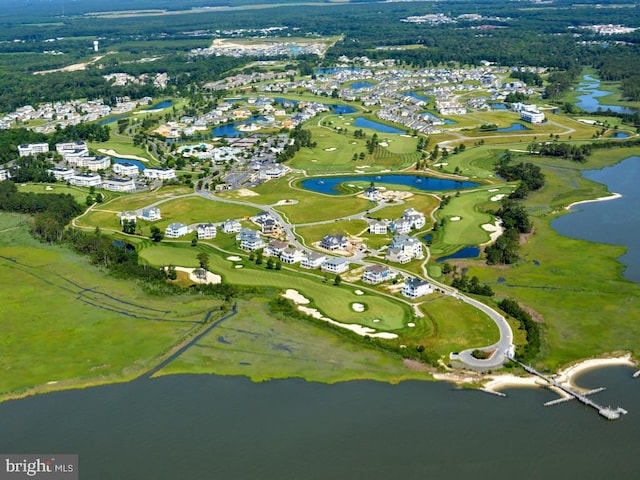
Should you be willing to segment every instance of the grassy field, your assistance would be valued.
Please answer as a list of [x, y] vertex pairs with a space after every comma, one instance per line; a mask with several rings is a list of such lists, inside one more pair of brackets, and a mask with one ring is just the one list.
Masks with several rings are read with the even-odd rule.
[[[84, 205], [87, 197], [89, 194], [89, 189], [87, 188], [68, 186], [63, 183], [46, 184], [42, 183], [34, 184], [31, 183], [27, 184], [17, 184], [18, 190], [22, 192], [56, 194], [69, 194], [73, 196], [77, 203]], [[112, 192], [101, 190], [96, 191], [102, 193], [106, 200], [114, 197]]]
[[12, 393], [26, 393], [34, 389], [52, 390], [85, 384], [104, 383], [130, 378], [149, 369], [162, 354], [199, 326], [208, 311], [216, 308], [217, 300], [198, 297], [149, 297], [134, 283], [117, 280], [105, 275], [82, 258], [63, 248], [40, 244], [31, 238], [24, 227], [28, 220], [23, 217], [4, 214], [0, 218], [0, 300], [3, 306], [0, 327], [2, 342], [0, 397]]
[[636, 355], [640, 353], [636, 339], [640, 337], [640, 286], [622, 278], [622, 265], [616, 260], [624, 251], [624, 247], [598, 244], [564, 237], [554, 232], [550, 225], [551, 220], [564, 212], [563, 207], [574, 201], [606, 195], [606, 187], [580, 177], [581, 170], [599, 168], [638, 153], [637, 148], [598, 152], [591, 156], [586, 164], [576, 164], [565, 160], [533, 159], [542, 168], [547, 180], [547, 186], [530, 197], [526, 204], [534, 220], [535, 234], [521, 247], [522, 262], [512, 267], [493, 268], [483, 265], [481, 261], [466, 261], [456, 262], [468, 269], [468, 275], [477, 275], [481, 281], [489, 283], [498, 295], [515, 298], [531, 310], [538, 319], [544, 322], [543, 328], [546, 344], [538, 360], [541, 367], [553, 370], [577, 359], [601, 355], [606, 352], [631, 351]]
[[245, 375], [256, 381], [280, 378], [300, 377], [307, 380], [331, 383], [356, 379], [371, 379], [395, 382], [407, 379], [428, 379], [428, 374], [407, 369], [399, 358], [359, 346], [334, 334], [315, 327], [307, 322], [296, 320], [284, 320], [273, 316], [268, 309], [268, 298], [258, 298], [238, 302], [239, 314], [223, 323], [158, 374], [195, 373], [213, 373], [223, 375]]

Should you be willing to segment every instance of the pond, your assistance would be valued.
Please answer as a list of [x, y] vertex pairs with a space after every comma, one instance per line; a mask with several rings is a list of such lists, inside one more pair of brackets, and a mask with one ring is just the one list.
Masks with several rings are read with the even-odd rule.
[[151, 106], [143, 110], [148, 111], [152, 111], [161, 110], [172, 106], [173, 102], [171, 100], [168, 100], [161, 102], [156, 105]]
[[227, 137], [237, 137], [244, 136], [246, 132], [236, 129], [242, 125], [246, 125], [252, 123], [260, 123], [261, 121], [265, 122], [265, 118], [260, 116], [253, 116], [247, 119], [229, 124], [217, 126], [212, 129], [213, 136], [218, 137], [226, 136]]
[[403, 93], [404, 96], [408, 96], [414, 98], [418, 100], [421, 100], [425, 102], [429, 102], [430, 98], [426, 96], [420, 94], [414, 91], [409, 91], [411, 92], [407, 92]]
[[357, 89], [369, 88], [375, 85], [375, 84], [370, 82], [364, 81], [359, 81], [361, 82], [356, 82], [352, 84], [351, 84], [349, 88], [356, 90]]
[[507, 108], [508, 107], [504, 104], [500, 103], [496, 104], [492, 104], [490, 105], [493, 109], [498, 110], [506, 110]]
[[317, 177], [305, 180], [301, 182], [302, 187], [310, 191], [333, 195], [337, 195], [341, 193], [337, 188], [339, 184], [347, 182], [359, 181], [372, 182], [376, 184], [390, 184], [410, 186], [419, 190], [432, 191], [437, 191], [450, 190], [475, 187], [480, 184], [472, 182], [464, 182], [446, 179], [442, 179], [420, 175], [383, 174], [383, 175], [340, 176], [334, 177]]
[[332, 113], [339, 115], [344, 115], [354, 113], [357, 111], [356, 108], [350, 106], [337, 104], [328, 104], [327, 106], [331, 109]]
[[458, 259], [475, 258], [479, 257], [480, 253], [480, 248], [476, 246], [468, 246], [459, 250], [454, 253], [447, 256], [438, 258], [435, 263], [440, 263], [452, 259]]
[[614, 138], [628, 138], [629, 136], [629, 134], [624, 132], [614, 132], [611, 137]]
[[479, 130], [479, 132], [486, 132], [490, 133], [497, 132], [501, 133], [519, 131], [523, 131], [530, 130], [530, 128], [529, 128], [524, 125], [520, 123], [512, 123], [509, 127], [497, 128], [495, 129]]
[[382, 133], [387, 133], [404, 134], [408, 132], [404, 130], [398, 128], [383, 124], [369, 120], [363, 117], [357, 117], [354, 122], [353, 126], [372, 129]]
[[98, 125], [105, 125], [110, 124], [116, 122], [121, 119], [127, 118], [130, 116], [128, 115], [118, 115], [120, 116], [115, 116], [105, 119], [102, 120], [98, 122], [97, 121]]
[[589, 75], [585, 75], [576, 90], [583, 93], [577, 97], [578, 102], [576, 106], [588, 112], [595, 112], [599, 110], [610, 110], [617, 113], [632, 114], [636, 112], [637, 110], [633, 108], [616, 105], [609, 105], [601, 104], [598, 98], [611, 94], [612, 92], [601, 90], [599, 88], [601, 84], [599, 80]]

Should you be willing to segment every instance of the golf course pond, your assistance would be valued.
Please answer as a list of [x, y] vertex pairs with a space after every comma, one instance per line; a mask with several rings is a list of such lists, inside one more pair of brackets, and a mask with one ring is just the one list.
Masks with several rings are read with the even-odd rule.
[[453, 190], [476, 187], [479, 183], [464, 181], [460, 181], [430, 177], [421, 175], [382, 174], [384, 175], [337, 176], [335, 177], [319, 177], [302, 180], [301, 185], [304, 189], [318, 193], [337, 195], [343, 193], [337, 188], [341, 184], [347, 182], [362, 181], [380, 184], [403, 185], [426, 191], [440, 191]]

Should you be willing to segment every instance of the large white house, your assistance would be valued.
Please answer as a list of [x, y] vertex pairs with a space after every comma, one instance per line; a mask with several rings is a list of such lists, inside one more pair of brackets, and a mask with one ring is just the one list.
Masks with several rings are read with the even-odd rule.
[[288, 244], [289, 243], [277, 240], [272, 240], [266, 247], [264, 252], [266, 256], [272, 256], [280, 258], [284, 250], [288, 248]]
[[152, 208], [146, 208], [142, 209], [141, 213], [139, 216], [141, 219], [149, 221], [155, 221], [161, 219], [161, 213], [159, 208], [155, 207], [150, 207]]
[[321, 247], [331, 251], [336, 250], [344, 250], [347, 248], [348, 242], [347, 238], [343, 235], [340, 234], [336, 235], [325, 235], [325, 236], [320, 243]]
[[345, 257], [336, 257], [335, 258], [331, 258], [325, 261], [321, 265], [321, 271], [337, 274], [343, 273], [348, 270], [350, 264]]
[[149, 179], [168, 180], [176, 178], [176, 174], [174, 169], [168, 168], [170, 169], [164, 169], [146, 168], [143, 173], [144, 177]]
[[299, 262], [303, 259], [304, 255], [304, 251], [302, 249], [290, 246], [283, 250], [280, 256], [281, 262], [288, 264], [293, 264]]
[[405, 282], [402, 288], [402, 294], [407, 297], [414, 299], [428, 294], [433, 292], [433, 289], [430, 283], [424, 280], [420, 279], [416, 277], [409, 277]]
[[244, 228], [236, 236], [236, 240], [240, 241], [240, 248], [244, 250], [250, 251], [254, 251], [263, 248], [265, 244], [264, 240], [260, 236], [259, 232], [257, 231], [246, 228]]
[[68, 180], [69, 184], [76, 186], [87, 187], [96, 187], [102, 185], [102, 180], [100, 175], [94, 174], [75, 174], [70, 176]]
[[385, 255], [385, 260], [396, 262], [403, 264], [408, 262], [415, 258], [420, 259], [424, 257], [422, 243], [415, 238], [404, 235], [395, 235], [390, 246]]
[[375, 220], [369, 223], [369, 233], [374, 234], [379, 234], [386, 235], [388, 230], [388, 227], [386, 222], [382, 221], [377, 221]]
[[217, 231], [216, 226], [211, 223], [205, 223], [197, 225], [197, 239], [211, 239], [216, 237]]
[[165, 238], [178, 238], [187, 234], [188, 234], [188, 227], [186, 224], [175, 222], [170, 224], [166, 227], [165, 234]]
[[237, 220], [233, 220], [229, 219], [221, 223], [221, 228], [223, 232], [229, 234], [236, 233], [240, 232], [242, 228], [241, 223]]
[[49, 145], [46, 143], [34, 143], [30, 144], [22, 144], [18, 146], [19, 157], [21, 157], [33, 155], [37, 155], [39, 153], [45, 153], [49, 152]]
[[48, 173], [52, 174], [58, 181], [65, 181], [70, 180], [68, 179], [76, 173], [73, 169], [61, 168], [51, 168], [53, 169], [48, 169], [47, 172]]
[[113, 178], [111, 179], [107, 179], [102, 182], [102, 188], [112, 191], [121, 192], [132, 192], [136, 190], [136, 185], [133, 179], [127, 178]]
[[363, 282], [375, 285], [394, 278], [397, 276], [397, 272], [389, 267], [385, 265], [377, 265], [371, 265], [366, 267], [363, 274], [362, 279]]
[[302, 258], [300, 266], [303, 268], [307, 268], [311, 269], [320, 267], [325, 260], [327, 259], [326, 255], [320, 253], [314, 252], [309, 252]]
[[112, 171], [118, 175], [130, 177], [134, 177], [139, 175], [139, 168], [135, 164], [127, 162], [115, 162], [112, 166]]

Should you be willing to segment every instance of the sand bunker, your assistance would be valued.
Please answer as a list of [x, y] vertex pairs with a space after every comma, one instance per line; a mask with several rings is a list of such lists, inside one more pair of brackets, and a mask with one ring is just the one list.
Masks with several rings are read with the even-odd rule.
[[231, 256], [227, 257], [227, 260], [232, 261], [241, 261], [242, 259], [241, 257], [237, 256]]
[[310, 300], [305, 297], [298, 292], [297, 290], [293, 289], [287, 289], [283, 295], [283, 297], [291, 300], [295, 303], [300, 305], [301, 304], [309, 304]]
[[489, 199], [493, 202], [499, 201], [500, 200], [505, 197], [505, 194], [498, 194], [493, 196]]
[[293, 301], [297, 304], [300, 311], [315, 318], [351, 331], [361, 336], [369, 336], [373, 338], [394, 339], [398, 337], [398, 335], [387, 332], [380, 332], [376, 333], [375, 329], [355, 324], [346, 324], [335, 321], [322, 315], [317, 309], [303, 306], [302, 305], [310, 303], [308, 299], [300, 294], [297, 290], [292, 289], [288, 289], [283, 296]]
[[119, 158], [126, 159], [136, 160], [144, 162], [148, 162], [149, 160], [145, 158], [139, 156], [122, 154], [118, 153], [112, 149], [98, 149], [99, 152], [104, 154], [107, 155]]
[[361, 290], [356, 290], [354, 291], [355, 295], [364, 295], [364, 292]]
[[488, 191], [489, 193], [493, 193], [499, 191], [499, 189], [497, 188], [492, 188], [494, 189], [489, 189]]
[[236, 267], [234, 268], [238, 269], [243, 268], [243, 265], [239, 264], [234, 266]]
[[238, 196], [244, 197], [253, 196], [259, 196], [259, 194], [255, 192], [248, 189], [238, 189], [236, 192]]
[[453, 216], [455, 217], [451, 217], [450, 220], [451, 221], [455, 222], [456, 221], [460, 221], [461, 219], [461, 217], [459, 216]]
[[324, 151], [331, 152], [335, 151], [338, 149], [335, 147], [331, 147], [329, 148], [325, 148]]
[[379, 323], [380, 321], [380, 319], [375, 319], [374, 318], [373, 323]]
[[503, 228], [502, 228], [500, 220], [496, 220], [496, 224], [483, 224], [482, 227], [484, 230], [490, 233], [490, 239], [489, 243], [495, 242], [499, 236], [503, 233]]
[[379, 146], [383, 147], [387, 147], [388, 145], [388, 143], [386, 142], [381, 142], [380, 141]]
[[364, 312], [365, 308], [365, 307], [363, 304], [359, 303], [353, 303], [351, 306], [352, 309], [357, 312]]
[[222, 277], [207, 270], [205, 277], [201, 277], [196, 275], [194, 271], [198, 269], [193, 268], [177, 267], [176, 265], [175, 269], [176, 271], [185, 272], [189, 274], [189, 278], [192, 282], [197, 283], [205, 283], [218, 284], [222, 282]]
[[413, 322], [409, 323], [406, 325], [409, 327], [415, 327], [415, 323], [411, 323]]

